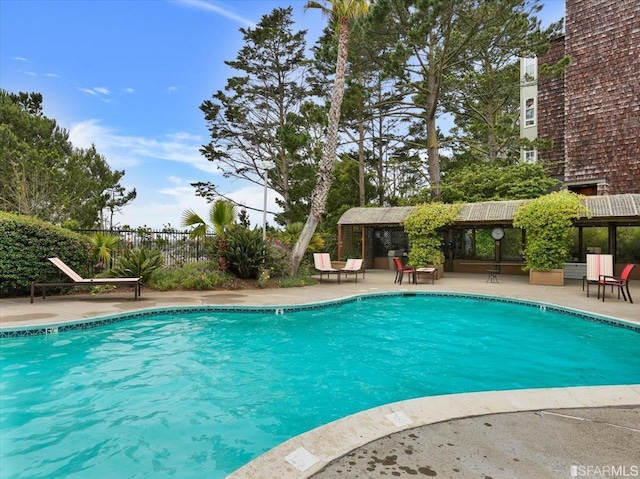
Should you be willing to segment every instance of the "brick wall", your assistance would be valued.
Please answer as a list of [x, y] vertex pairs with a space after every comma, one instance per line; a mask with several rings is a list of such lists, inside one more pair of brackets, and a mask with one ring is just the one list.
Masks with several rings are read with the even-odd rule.
[[[564, 177], [565, 159], [564, 132], [565, 128], [565, 74], [560, 77], [548, 78], [540, 78], [538, 82], [538, 137], [542, 139], [551, 140], [554, 145], [549, 149], [539, 149], [539, 159], [544, 161], [547, 169], [551, 175]], [[554, 64], [565, 56], [565, 46], [564, 37], [559, 37], [552, 42], [548, 53], [539, 59], [538, 68], [546, 64]]]
[[566, 117], [565, 144], [566, 151], [565, 178], [567, 182], [602, 178], [609, 181], [609, 194], [628, 193], [640, 193], [640, 0], [566, 0], [566, 32], [565, 39], [566, 53], [573, 59], [566, 75], [566, 92], [565, 113]]

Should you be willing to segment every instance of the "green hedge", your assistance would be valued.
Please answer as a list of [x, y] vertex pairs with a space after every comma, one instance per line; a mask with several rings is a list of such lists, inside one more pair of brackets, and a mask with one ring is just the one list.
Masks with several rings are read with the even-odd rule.
[[79, 234], [30, 217], [21, 216], [0, 211], [0, 297], [30, 294], [30, 282], [58, 278], [62, 278], [57, 269], [46, 258], [58, 256], [79, 274], [86, 275], [90, 264], [91, 245], [88, 237]]

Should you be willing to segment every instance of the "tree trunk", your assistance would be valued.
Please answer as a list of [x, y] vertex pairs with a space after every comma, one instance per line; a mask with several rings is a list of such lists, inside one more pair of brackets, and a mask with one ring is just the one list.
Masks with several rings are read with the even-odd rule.
[[440, 168], [436, 122], [437, 107], [442, 75], [441, 65], [436, 61], [435, 48], [436, 41], [430, 36], [429, 62], [427, 76], [427, 83], [428, 91], [426, 100], [427, 102], [427, 117], [426, 121], [427, 137], [427, 147], [429, 168], [429, 179], [431, 190], [431, 200], [439, 200], [441, 195], [440, 182]]
[[441, 197], [440, 178], [440, 168], [436, 122], [436, 112], [437, 94], [435, 88], [430, 88], [427, 96], [428, 106], [428, 115], [426, 129], [427, 127], [427, 147], [429, 168], [429, 178], [431, 189], [431, 198], [436, 201]]
[[311, 239], [321, 219], [325, 209], [328, 195], [333, 179], [333, 172], [336, 161], [336, 155], [341, 108], [344, 90], [349, 38], [349, 21], [348, 17], [341, 17], [340, 22], [338, 44], [338, 55], [330, 110], [328, 117], [327, 139], [323, 149], [323, 154], [319, 169], [317, 183], [311, 197], [311, 209], [303, 230], [294, 247], [291, 260], [291, 271], [293, 275], [297, 274], [298, 269]]
[[359, 206], [364, 207], [366, 203], [365, 178], [365, 155], [364, 148], [365, 136], [364, 125], [363, 121], [359, 121], [359, 126], [358, 151], [358, 155], [359, 199]]
[[[378, 133], [379, 137], [378, 144], [377, 170], [378, 182], [378, 202], [379, 206], [384, 206], [385, 196], [384, 153], [385, 143], [386, 137], [384, 133], [384, 120], [382, 115], [378, 115]], [[378, 83], [378, 98], [382, 98], [382, 86], [380, 80]]]
[[489, 161], [493, 163], [493, 162], [497, 161], [499, 152], [498, 151], [498, 147], [496, 135], [496, 128], [495, 109], [492, 101], [490, 101], [486, 107], [487, 129], [487, 157]]

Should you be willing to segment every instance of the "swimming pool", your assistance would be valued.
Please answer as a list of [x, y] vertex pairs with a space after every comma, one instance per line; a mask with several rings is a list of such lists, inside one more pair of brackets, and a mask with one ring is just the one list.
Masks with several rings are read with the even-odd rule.
[[473, 298], [419, 295], [378, 295], [326, 307], [289, 311], [282, 309], [206, 313], [196, 310], [180, 310], [178, 314], [152, 314], [90, 330], [22, 338], [2, 339], [0, 364], [2, 399], [0, 410], [0, 449], [3, 478], [39, 477], [222, 477], [284, 440], [337, 418], [384, 403], [427, 395], [520, 388], [640, 383], [640, 335], [637, 331], [590, 321], [538, 307]]

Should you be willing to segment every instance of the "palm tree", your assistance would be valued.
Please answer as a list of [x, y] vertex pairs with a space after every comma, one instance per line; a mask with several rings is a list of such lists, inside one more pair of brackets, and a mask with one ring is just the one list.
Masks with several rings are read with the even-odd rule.
[[[296, 242], [304, 228], [304, 223], [300, 222], [294, 222], [285, 226], [284, 232], [279, 233], [278, 237], [282, 243], [289, 247]], [[325, 245], [325, 241], [319, 234], [315, 233], [312, 237], [307, 248], [312, 252], [319, 252], [324, 251]]]
[[101, 232], [97, 232], [90, 239], [92, 247], [92, 256], [95, 263], [94, 265], [98, 270], [109, 269], [111, 265], [112, 252], [118, 245], [120, 241], [120, 237], [116, 235], [112, 235]]
[[224, 236], [226, 230], [236, 222], [237, 210], [235, 205], [227, 201], [219, 200], [214, 203], [211, 207], [209, 214], [210, 225], [191, 209], [184, 211], [182, 215], [182, 226], [196, 226], [190, 233], [190, 238], [205, 239], [210, 228], [214, 230], [215, 234], [221, 238]]
[[349, 41], [352, 23], [369, 12], [370, 0], [324, 0], [320, 2], [309, 0], [304, 9], [315, 8], [321, 9], [335, 24], [338, 37], [338, 48], [336, 70], [328, 120], [327, 137], [324, 145], [322, 158], [319, 166], [318, 179], [311, 197], [311, 210], [292, 253], [292, 274], [296, 274], [304, 254], [325, 210], [328, 195], [332, 182], [332, 175], [336, 160], [336, 154], [338, 138], [338, 129], [340, 121], [340, 113], [344, 91]]

